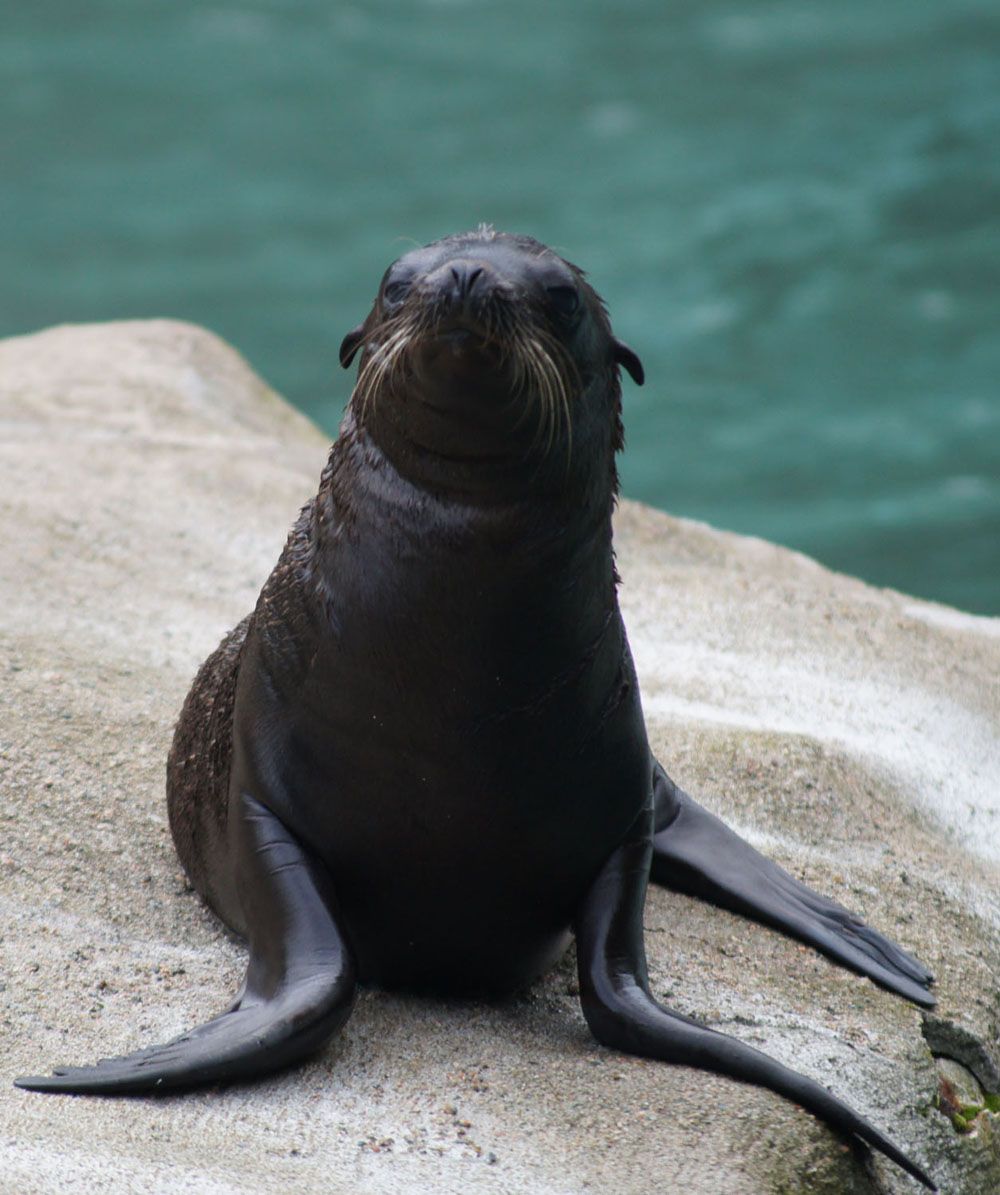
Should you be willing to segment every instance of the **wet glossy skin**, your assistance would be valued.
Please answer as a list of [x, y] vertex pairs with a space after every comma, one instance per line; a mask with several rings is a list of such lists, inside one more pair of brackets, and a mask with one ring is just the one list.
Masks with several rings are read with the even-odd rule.
[[578, 271], [535, 242], [483, 231], [439, 242], [404, 256], [387, 271], [369, 319], [343, 340], [342, 362], [362, 352], [359, 384], [315, 498], [303, 511], [253, 613], [229, 636], [201, 670], [180, 718], [168, 769], [168, 797], [174, 841], [192, 881], [218, 914], [249, 939], [247, 981], [228, 1012], [180, 1039], [127, 1057], [19, 1082], [39, 1090], [126, 1092], [252, 1076], [306, 1057], [347, 1020], [359, 981], [451, 992], [498, 992], [526, 984], [553, 962], [576, 933], [583, 1012], [598, 1039], [621, 1050], [703, 1067], [772, 1088], [881, 1150], [930, 1187], [930, 1180], [882, 1134], [817, 1084], [736, 1041], [661, 1008], [648, 992], [642, 936], [642, 909], [649, 877], [772, 924], [920, 1004], [932, 1004], [927, 970], [882, 936], [767, 861], [674, 785], [649, 753], [636, 680], [617, 601], [611, 538], [616, 452], [621, 446], [619, 366], [642, 381], [639, 359], [613, 336], [601, 303]]

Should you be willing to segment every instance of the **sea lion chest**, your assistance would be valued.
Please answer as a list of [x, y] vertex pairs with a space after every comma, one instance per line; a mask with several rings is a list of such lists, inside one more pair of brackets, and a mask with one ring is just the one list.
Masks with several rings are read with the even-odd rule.
[[363, 976], [383, 983], [465, 990], [503, 989], [525, 982], [549, 965], [565, 946], [573, 910], [590, 881], [630, 826], [649, 791], [650, 765], [632, 666], [615, 597], [609, 543], [593, 540], [579, 516], [571, 526], [545, 520], [537, 502], [521, 511], [468, 507], [401, 492], [373, 494], [356, 482], [350, 519], [336, 518], [321, 497], [298, 531], [310, 541], [292, 575], [283, 580], [281, 564], [264, 590], [240, 672], [235, 723], [236, 769], [279, 768], [287, 805], [275, 811], [324, 863], [332, 876]]

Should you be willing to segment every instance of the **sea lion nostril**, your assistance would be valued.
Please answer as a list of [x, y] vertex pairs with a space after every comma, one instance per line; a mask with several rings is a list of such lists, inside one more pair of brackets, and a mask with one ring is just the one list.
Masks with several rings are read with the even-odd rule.
[[482, 282], [485, 272], [482, 265], [472, 262], [458, 261], [450, 263], [449, 268], [450, 279], [449, 296], [455, 303], [464, 303], [468, 301], [476, 289], [482, 290]]

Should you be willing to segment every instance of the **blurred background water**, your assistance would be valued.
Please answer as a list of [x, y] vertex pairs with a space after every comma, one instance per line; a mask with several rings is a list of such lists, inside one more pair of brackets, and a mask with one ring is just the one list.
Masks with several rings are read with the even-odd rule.
[[1, 0], [0, 14], [0, 336], [59, 322], [166, 315], [198, 320], [232, 341], [272, 384], [333, 434], [351, 385], [335, 364], [339, 338], [365, 314], [384, 266], [409, 246], [486, 221], [543, 239], [586, 268], [610, 305], [616, 328], [646, 362], [647, 387], [625, 385], [628, 449], [623, 465], [624, 492], [672, 511], [797, 547], [843, 571], [974, 611], [1000, 614], [1000, 7], [995, 0], [551, 0], [381, 0], [352, 4], [323, 0]]

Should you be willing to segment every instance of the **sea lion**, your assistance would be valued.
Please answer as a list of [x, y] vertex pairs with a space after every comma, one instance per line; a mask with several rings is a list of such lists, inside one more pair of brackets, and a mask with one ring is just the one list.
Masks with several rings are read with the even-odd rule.
[[254, 610], [203, 664], [182, 711], [168, 761], [168, 807], [175, 844], [192, 884], [225, 922], [249, 941], [245, 984], [227, 1011], [176, 1040], [123, 1057], [16, 1081], [31, 1090], [109, 1094], [173, 1089], [258, 1075], [311, 1055], [346, 1022], [359, 982], [446, 992], [499, 993], [527, 984], [552, 964], [576, 935], [582, 1008], [595, 1037], [612, 1048], [709, 1069], [773, 1089], [876, 1147], [933, 1190], [931, 1179], [879, 1131], [819, 1085], [738, 1041], [661, 1007], [649, 993], [641, 916], [649, 877], [773, 925], [920, 1005], [933, 1005], [927, 968], [841, 907], [813, 892], [760, 855], [673, 783], [648, 747], [637, 682], [617, 601], [611, 522], [622, 436], [619, 369], [643, 383], [640, 359], [612, 333], [604, 305], [579, 270], [536, 241], [483, 228], [408, 252], [387, 270], [368, 318], [340, 346], [345, 368], [361, 352], [358, 382], [314, 500], [304, 507]]

